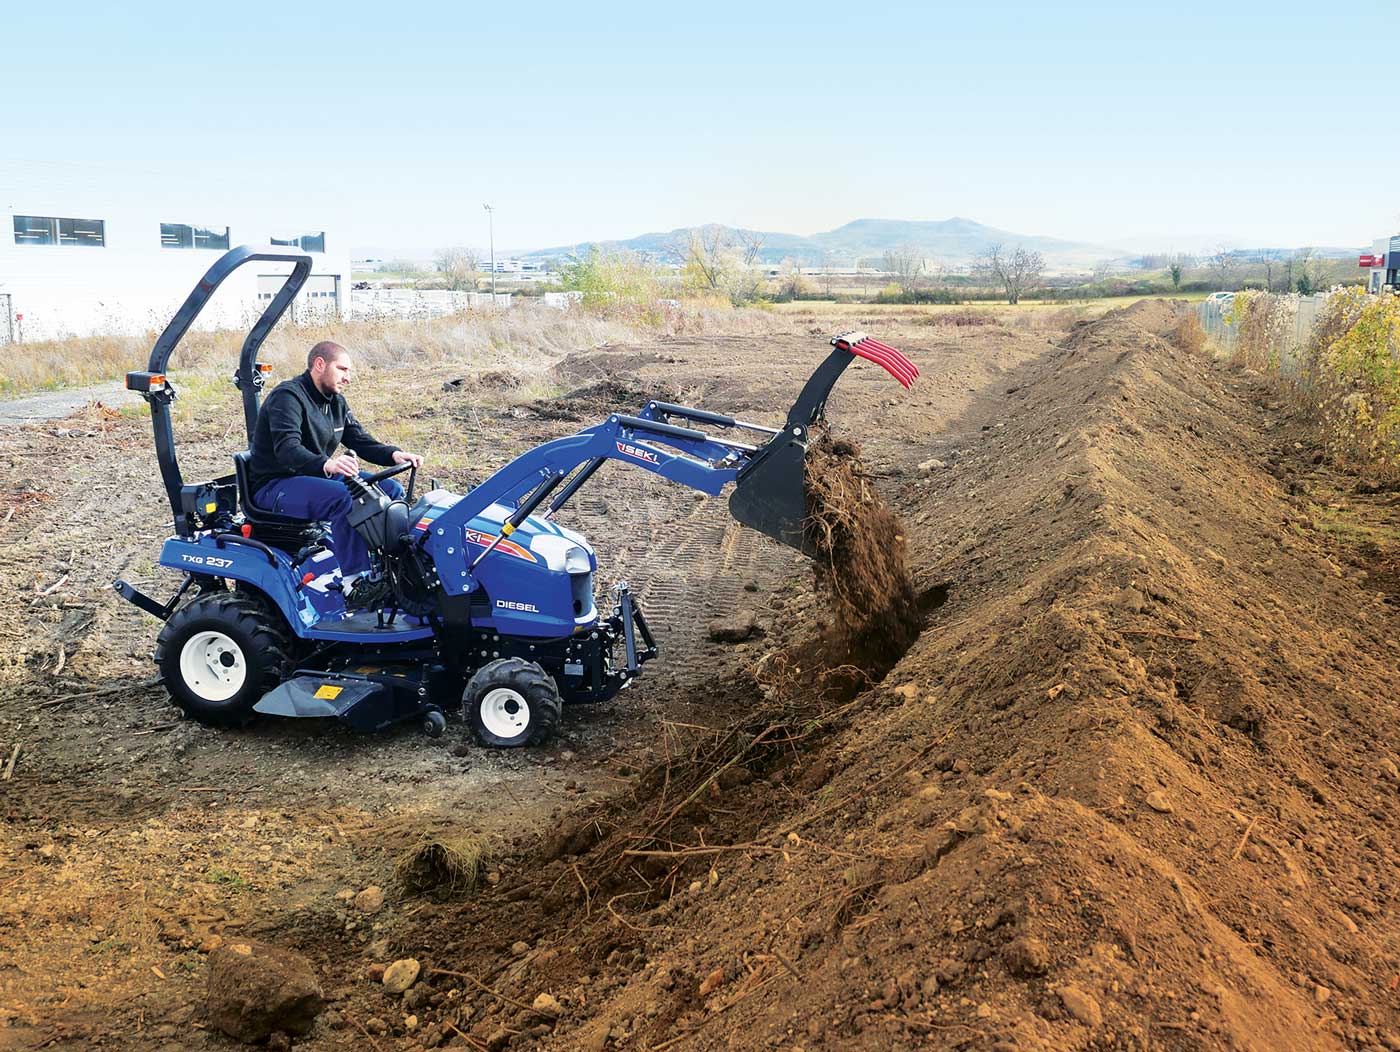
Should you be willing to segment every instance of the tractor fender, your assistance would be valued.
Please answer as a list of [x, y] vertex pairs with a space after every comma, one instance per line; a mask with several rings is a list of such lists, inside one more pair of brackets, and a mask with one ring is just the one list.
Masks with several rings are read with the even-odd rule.
[[307, 594], [298, 587], [300, 580], [285, 553], [259, 545], [240, 543], [231, 539], [219, 539], [208, 533], [191, 538], [171, 537], [163, 545], [159, 560], [161, 566], [187, 573], [204, 574], [243, 582], [262, 592], [283, 615], [292, 631], [301, 638], [320, 620], [321, 615]]

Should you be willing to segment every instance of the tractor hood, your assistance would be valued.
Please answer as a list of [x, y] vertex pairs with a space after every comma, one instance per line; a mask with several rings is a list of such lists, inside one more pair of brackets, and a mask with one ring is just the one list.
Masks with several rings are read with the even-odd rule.
[[[596, 557], [589, 543], [578, 533], [537, 516], [530, 516], [505, 540], [497, 546], [497, 552], [562, 572], [581, 573], [596, 569]], [[493, 503], [471, 520], [465, 533], [469, 544], [484, 548], [490, 544], [514, 509], [499, 503]], [[460, 495], [444, 490], [434, 490], [421, 497], [413, 509], [414, 530], [420, 533], [430, 531], [436, 518], [461, 499]]]

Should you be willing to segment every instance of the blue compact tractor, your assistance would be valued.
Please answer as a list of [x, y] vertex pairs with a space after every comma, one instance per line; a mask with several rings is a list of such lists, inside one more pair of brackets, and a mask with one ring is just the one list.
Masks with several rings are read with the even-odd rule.
[[[781, 429], [748, 423], [718, 413], [656, 401], [526, 452], [463, 495], [436, 488], [415, 495], [416, 471], [406, 463], [347, 483], [354, 499], [351, 523], [367, 542], [383, 599], [374, 609], [348, 609], [323, 524], [286, 518], [254, 503], [247, 451], [233, 453], [233, 474], [205, 482], [185, 483], [177, 462], [170, 407], [177, 394], [166, 372], [173, 351], [222, 280], [248, 262], [291, 264], [291, 273], [246, 337], [235, 376], [250, 442], [267, 368], [258, 364], [258, 349], [310, 275], [311, 259], [302, 253], [244, 246], [229, 251], [213, 265], [156, 342], [146, 371], [128, 373], [126, 386], [142, 394], [151, 408], [157, 460], [175, 521], [158, 562], [183, 577], [172, 598], [161, 603], [120, 579], [113, 587], [126, 599], [163, 622], [154, 657], [174, 705], [203, 724], [238, 727], [259, 713], [293, 717], [332, 717], [365, 731], [416, 717], [432, 737], [445, 730], [445, 711], [460, 706], [479, 740], [495, 747], [542, 743], [558, 725], [562, 704], [606, 701], [630, 684], [658, 648], [638, 603], [624, 582], [614, 586], [600, 610], [595, 553], [585, 538], [554, 521], [568, 502], [608, 461], [621, 462], [716, 496], [731, 482], [730, 510], [738, 520], [799, 551], [804, 548], [804, 462], [810, 433], [838, 376], [857, 355], [879, 363], [907, 387], [918, 373], [902, 354], [862, 334], [843, 334], [806, 384]], [[391, 500], [376, 482], [409, 471], [405, 498]], [[757, 445], [731, 439], [736, 431], [757, 435]]]

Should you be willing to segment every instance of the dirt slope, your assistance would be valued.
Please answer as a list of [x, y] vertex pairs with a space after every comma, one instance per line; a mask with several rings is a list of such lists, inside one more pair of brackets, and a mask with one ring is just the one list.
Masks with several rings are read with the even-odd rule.
[[[543, 847], [533, 874], [504, 895], [437, 911], [402, 940], [437, 966], [474, 977], [435, 976], [428, 1044], [660, 1049], [1291, 1049], [1400, 1048], [1393, 800], [1400, 784], [1393, 711], [1399, 634], [1387, 596], [1327, 558], [1326, 544], [1273, 473], [1280, 452], [1253, 382], [1167, 344], [1171, 308], [1151, 303], [1088, 324], [972, 407], [921, 454], [948, 467], [899, 475], [890, 493], [911, 528], [910, 551], [921, 583], [952, 582], [948, 598], [889, 677], [789, 748], [756, 750], [746, 737], [718, 776], [680, 803], [663, 851], [630, 855], [630, 873], [599, 855], [657, 843], [654, 826], [608, 811]], [[545, 991], [564, 1006], [558, 1024], [518, 1008]], [[640, 811], [667, 786], [642, 778], [635, 792]]]

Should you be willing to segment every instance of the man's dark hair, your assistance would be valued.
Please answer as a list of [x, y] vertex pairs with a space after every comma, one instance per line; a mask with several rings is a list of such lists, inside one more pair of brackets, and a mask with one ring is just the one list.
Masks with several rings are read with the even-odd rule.
[[316, 359], [320, 358], [328, 363], [333, 363], [348, 354], [346, 348], [336, 342], [327, 340], [319, 342], [310, 349], [307, 358], [307, 369], [310, 370], [313, 366]]

